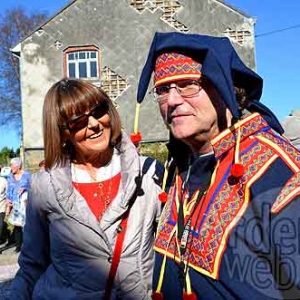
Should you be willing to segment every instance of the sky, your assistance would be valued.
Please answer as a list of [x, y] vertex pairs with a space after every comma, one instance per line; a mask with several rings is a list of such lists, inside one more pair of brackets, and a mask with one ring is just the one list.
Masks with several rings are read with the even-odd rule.
[[[276, 115], [281, 122], [294, 109], [300, 109], [300, 0], [227, 0], [226, 2], [230, 4], [256, 20], [255, 31], [256, 71], [264, 80], [264, 87], [261, 102], [268, 106]], [[0, 0], [0, 14], [4, 13], [6, 9], [22, 6], [28, 12], [45, 12], [51, 15], [57, 12], [70, 1], [66, 0]], [[9, 129], [0, 127], [0, 150], [5, 146], [16, 149], [19, 145], [19, 138], [15, 132]]]

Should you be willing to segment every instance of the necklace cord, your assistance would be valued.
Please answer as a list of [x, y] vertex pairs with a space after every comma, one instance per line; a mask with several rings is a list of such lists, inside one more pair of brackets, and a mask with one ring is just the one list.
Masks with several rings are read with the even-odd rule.
[[183, 196], [185, 192], [190, 173], [190, 168], [185, 180], [182, 185], [181, 193], [180, 197], [181, 199], [179, 201], [178, 180], [177, 183], [177, 195], [178, 199], [177, 203], [179, 204], [178, 210], [178, 214], [177, 229], [178, 227], [177, 238], [180, 242], [179, 253], [180, 258], [179, 271], [179, 280], [183, 290], [191, 289], [187, 287], [187, 282], [186, 282], [188, 267], [188, 262], [184, 264], [184, 255], [186, 251], [188, 243], [191, 228], [191, 224], [192, 218], [195, 212], [200, 201], [207, 192], [208, 188], [209, 188], [213, 173], [212, 170], [209, 171], [203, 183], [199, 189], [194, 192], [192, 196], [190, 201], [187, 201], [188, 204], [191, 200], [192, 202], [194, 198], [196, 198], [195, 202], [193, 206], [186, 222], [184, 222], [185, 217], [184, 210], [184, 205]]

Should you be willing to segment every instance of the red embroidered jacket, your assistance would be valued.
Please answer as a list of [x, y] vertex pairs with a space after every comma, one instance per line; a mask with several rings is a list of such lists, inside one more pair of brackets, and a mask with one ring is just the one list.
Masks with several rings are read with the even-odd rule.
[[[193, 212], [191, 219], [191, 229], [188, 234], [186, 250], [182, 260], [187, 265], [192, 287], [198, 298], [210, 299], [231, 298], [255, 299], [267, 297], [281, 297], [287, 289], [287, 284], [281, 289], [280, 282], [282, 273], [287, 277], [292, 287], [288, 289], [299, 293], [297, 279], [300, 269], [300, 232], [298, 220], [294, 220], [300, 208], [300, 200], [295, 200], [300, 193], [300, 152], [283, 137], [274, 132], [259, 114], [255, 113], [237, 123], [234, 128], [227, 129], [212, 141], [216, 163], [209, 188]], [[159, 223], [155, 247], [157, 254], [154, 276], [154, 290], [158, 285], [164, 295], [164, 299], [180, 299], [183, 289], [177, 283], [180, 257], [179, 248], [182, 241], [178, 241], [178, 218], [179, 202], [183, 201], [185, 224], [193, 210], [195, 199], [181, 194], [182, 179], [179, 175], [171, 190]], [[240, 130], [239, 161], [244, 166], [244, 174], [239, 180], [232, 180], [231, 169], [233, 164], [238, 130]], [[285, 269], [283, 261], [293, 259], [292, 266]], [[275, 263], [279, 263], [280, 272], [276, 270]], [[293, 251], [292, 256], [285, 253]], [[245, 262], [249, 264], [243, 268]]]

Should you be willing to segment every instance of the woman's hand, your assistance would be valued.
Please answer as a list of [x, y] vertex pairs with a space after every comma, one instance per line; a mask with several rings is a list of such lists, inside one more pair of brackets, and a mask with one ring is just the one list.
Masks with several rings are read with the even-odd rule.
[[27, 189], [23, 188], [21, 188], [18, 190], [18, 194], [19, 196], [23, 194], [22, 193]]
[[8, 217], [12, 209], [12, 205], [13, 206], [11, 201], [7, 199], [6, 202], [6, 203], [5, 217]]

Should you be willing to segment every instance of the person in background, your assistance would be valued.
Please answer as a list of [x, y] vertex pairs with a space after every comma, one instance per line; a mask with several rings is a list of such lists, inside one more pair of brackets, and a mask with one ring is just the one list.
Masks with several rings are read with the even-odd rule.
[[7, 179], [7, 206], [6, 215], [10, 224], [14, 225], [13, 233], [16, 246], [15, 251], [16, 253], [20, 252], [22, 244], [23, 236], [23, 228], [25, 224], [26, 218], [26, 208], [29, 186], [30, 188], [31, 175], [29, 171], [23, 170], [22, 165], [22, 161], [20, 157], [16, 157], [11, 159], [10, 163], [11, 171]]
[[300, 265], [299, 236], [300, 186], [300, 154], [282, 134], [283, 130], [275, 115], [259, 101], [262, 93], [263, 79], [243, 64], [227, 37], [174, 33], [156, 33], [140, 78], [137, 102], [141, 103], [147, 91], [150, 79], [154, 71], [154, 94], [164, 121], [170, 130], [169, 152], [175, 167], [175, 174], [167, 174], [173, 179], [159, 223], [155, 244], [156, 258], [155, 262], [153, 299], [300, 299], [299, 281]]
[[32, 174], [31, 180], [35, 180], [34, 179], [38, 173], [46, 171], [45, 170], [45, 161], [44, 159], [42, 160], [38, 163], [38, 170]]
[[39, 167], [39, 172], [41, 172], [45, 171], [45, 160], [44, 159], [40, 161], [38, 165]]
[[74, 79], [62, 79], [53, 85], [46, 94], [43, 109], [43, 124], [45, 155], [45, 172], [36, 173], [31, 185], [23, 245], [19, 260], [20, 268], [12, 284], [11, 299], [138, 299], [151, 299], [152, 270], [154, 259], [153, 244], [155, 226], [160, 213], [160, 205], [157, 196], [161, 189], [155, 161], [145, 167], [145, 158], [140, 156], [127, 134], [121, 130], [121, 121], [114, 104], [103, 90], [86, 81]]
[[288, 138], [295, 147], [299, 150], [300, 150], [300, 109], [295, 109], [291, 111], [291, 112], [281, 123], [284, 130], [284, 136]]
[[[0, 243], [4, 224], [5, 215], [7, 202], [6, 197], [7, 184], [7, 180], [4, 177], [0, 176]], [[2, 166], [0, 166], [0, 171], [1, 173]]]

